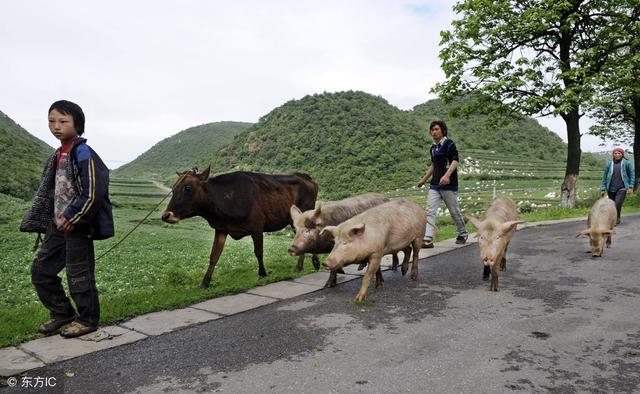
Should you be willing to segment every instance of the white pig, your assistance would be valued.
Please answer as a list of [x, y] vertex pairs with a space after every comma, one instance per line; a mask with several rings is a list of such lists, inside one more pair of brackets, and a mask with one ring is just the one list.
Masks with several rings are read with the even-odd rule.
[[616, 223], [617, 213], [614, 201], [605, 196], [597, 200], [594, 204], [588, 216], [587, 225], [587, 229], [577, 233], [576, 237], [586, 234], [590, 239], [590, 245], [592, 257], [601, 257], [603, 252], [605, 243], [608, 248], [611, 244], [611, 236], [614, 232], [613, 229]]
[[[325, 267], [330, 270], [339, 269], [346, 265], [368, 260], [368, 267], [363, 279], [361, 287], [356, 297], [356, 301], [362, 301], [366, 299], [366, 295], [373, 273], [378, 272], [383, 255], [400, 251], [404, 249], [410, 244], [413, 248], [413, 260], [411, 278], [417, 281], [419, 253], [426, 228], [426, 216], [423, 209], [417, 203], [404, 199], [394, 199], [386, 203], [374, 207], [336, 226], [326, 226], [323, 231], [331, 233], [335, 240], [335, 245], [324, 263]], [[406, 273], [408, 269], [408, 262], [406, 258], [402, 265], [402, 274]], [[377, 287], [381, 286], [381, 274], [378, 274]]]
[[506, 270], [506, 254], [509, 243], [516, 229], [517, 224], [524, 222], [516, 220], [517, 212], [515, 203], [509, 197], [499, 197], [494, 199], [485, 214], [485, 218], [481, 221], [471, 215], [467, 215], [467, 218], [477, 230], [476, 238], [478, 239], [481, 259], [484, 265], [483, 279], [488, 280], [491, 275], [490, 291], [498, 291], [498, 272], [502, 270]]

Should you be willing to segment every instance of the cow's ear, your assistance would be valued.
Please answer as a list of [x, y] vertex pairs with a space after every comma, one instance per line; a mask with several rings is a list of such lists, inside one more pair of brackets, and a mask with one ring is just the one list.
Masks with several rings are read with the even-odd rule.
[[515, 229], [518, 223], [519, 224], [524, 223], [524, 221], [508, 221], [504, 223], [503, 222], [501, 229], [502, 234], [506, 234]]
[[471, 215], [465, 215], [469, 222], [478, 230], [481, 224], [481, 223], [478, 219]]
[[580, 237], [581, 235], [585, 235], [590, 236], [591, 231], [590, 229], [586, 229], [581, 231], [576, 234], [576, 238]]
[[365, 225], [364, 223], [360, 223], [354, 226], [349, 229], [349, 235], [355, 237], [359, 237], [363, 235], [365, 231]]
[[199, 176], [202, 181], [206, 181], [209, 177], [211, 168], [210, 164]]
[[293, 222], [295, 223], [298, 219], [301, 214], [302, 214], [301, 210], [295, 205], [292, 205], [290, 208], [290, 214]]
[[326, 233], [330, 234], [334, 239], [337, 233], [337, 226], [325, 226], [320, 233], [320, 235], [322, 235]]
[[615, 234], [615, 232], [612, 228], [611, 230], [606, 230], [602, 231], [603, 236], [604, 235], [608, 235]]

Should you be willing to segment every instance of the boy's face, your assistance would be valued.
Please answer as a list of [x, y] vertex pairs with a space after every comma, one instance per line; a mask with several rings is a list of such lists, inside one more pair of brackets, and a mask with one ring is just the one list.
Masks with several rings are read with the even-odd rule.
[[63, 114], [59, 112], [54, 108], [49, 114], [48, 120], [49, 124], [49, 128], [52, 134], [59, 140], [64, 143], [72, 139], [77, 136], [77, 132], [74, 124], [73, 117], [70, 115]]
[[620, 160], [623, 156], [622, 152], [618, 151], [615, 151], [613, 154], [614, 159], [616, 160]]

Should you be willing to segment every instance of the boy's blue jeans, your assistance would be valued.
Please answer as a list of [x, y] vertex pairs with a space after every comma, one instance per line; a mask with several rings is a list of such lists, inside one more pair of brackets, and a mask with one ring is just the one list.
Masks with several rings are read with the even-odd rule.
[[66, 267], [67, 282], [71, 297], [76, 305], [78, 316], [75, 320], [84, 325], [94, 327], [98, 326], [100, 310], [98, 295], [95, 280], [95, 261], [93, 243], [90, 229], [86, 227], [78, 227], [66, 234], [59, 231], [52, 224], [48, 229], [44, 239], [33, 261], [31, 273], [33, 284], [40, 300], [49, 311], [52, 319], [61, 319], [73, 316], [76, 312], [65, 294], [59, 274], [62, 269]]
[[433, 240], [434, 226], [436, 222], [436, 218], [441, 200], [444, 200], [446, 206], [456, 225], [457, 232], [458, 236], [463, 236], [468, 235], [463, 217], [459, 207], [458, 198], [458, 194], [456, 191], [446, 190], [441, 190], [429, 189], [427, 197], [427, 222], [424, 240]]

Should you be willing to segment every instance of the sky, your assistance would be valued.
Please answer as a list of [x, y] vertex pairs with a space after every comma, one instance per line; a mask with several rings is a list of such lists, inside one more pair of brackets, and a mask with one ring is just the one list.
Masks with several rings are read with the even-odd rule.
[[[437, 82], [445, 80], [438, 56], [440, 31], [450, 29], [455, 1], [445, 0], [418, 1], [392, 0], [292, 1], [116, 0], [107, 2], [26, 0], [0, 2], [0, 109], [29, 132], [53, 146], [60, 145], [47, 128], [47, 110], [53, 101], [67, 99], [80, 104], [87, 116], [85, 138], [112, 169], [132, 160], [161, 140], [187, 128], [210, 122], [227, 121], [257, 122], [259, 118], [287, 101], [318, 93], [357, 90], [384, 97], [391, 105], [407, 110], [436, 96], [428, 92]], [[566, 128], [561, 118], [537, 119], [566, 141]], [[600, 146], [600, 139], [583, 136], [582, 151], [609, 150], [613, 145]], [[580, 125], [585, 131], [592, 123], [586, 118]]]

